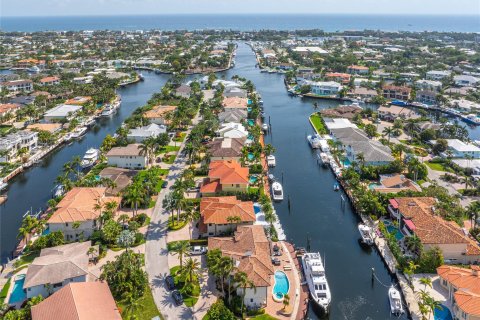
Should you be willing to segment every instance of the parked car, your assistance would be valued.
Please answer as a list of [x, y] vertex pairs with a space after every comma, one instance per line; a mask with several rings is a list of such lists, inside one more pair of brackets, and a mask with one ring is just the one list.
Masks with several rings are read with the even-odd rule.
[[172, 293], [172, 296], [177, 306], [178, 306], [182, 305], [184, 301], [183, 302], [183, 298], [180, 292], [176, 290]]
[[192, 255], [201, 255], [206, 254], [207, 250], [207, 248], [202, 246], [193, 246], [190, 253]]
[[167, 181], [163, 181], [162, 186], [161, 184], [161, 188], [167, 188], [168, 184], [168, 182]]
[[168, 290], [172, 290], [176, 288], [175, 287], [174, 278], [170, 275], [168, 275], [165, 279], [166, 287], [167, 285]]
[[272, 258], [272, 264], [276, 266], [282, 265], [281, 264], [281, 263], [280, 259], [276, 258]]

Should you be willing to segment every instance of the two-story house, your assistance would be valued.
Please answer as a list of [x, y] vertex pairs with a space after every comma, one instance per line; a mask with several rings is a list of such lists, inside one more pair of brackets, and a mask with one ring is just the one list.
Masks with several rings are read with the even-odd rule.
[[38, 142], [38, 133], [33, 131], [23, 130], [15, 133], [8, 134], [8, 135], [0, 139], [0, 151], [2, 151], [2, 154], [0, 154], [0, 162], [8, 162], [15, 159], [19, 156], [19, 151], [23, 149], [27, 151], [26, 154], [30, 154], [37, 146]]
[[147, 158], [145, 154], [143, 154], [140, 148], [140, 144], [130, 144], [124, 147], [115, 147], [110, 150], [106, 155], [109, 166], [114, 166], [122, 168], [133, 169], [142, 169], [147, 167]]
[[200, 191], [202, 195], [214, 195], [223, 192], [231, 192], [235, 193], [239, 192], [243, 193], [247, 191], [249, 183], [249, 169], [240, 165], [241, 164], [234, 160], [219, 160], [215, 161], [212, 161], [209, 166], [209, 173], [207, 178], [203, 182]]

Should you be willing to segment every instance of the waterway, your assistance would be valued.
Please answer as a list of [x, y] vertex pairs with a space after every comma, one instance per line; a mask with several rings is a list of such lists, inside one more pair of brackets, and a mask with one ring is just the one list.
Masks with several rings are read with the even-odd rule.
[[63, 165], [77, 155], [83, 157], [86, 150], [92, 147], [99, 147], [107, 133], [113, 135], [117, 129], [122, 123], [136, 108], [145, 104], [152, 94], [159, 91], [168, 79], [168, 75], [159, 75], [152, 72], [144, 72], [145, 81], [118, 89], [118, 93], [122, 96], [122, 103], [117, 113], [111, 117], [97, 120], [97, 124], [87, 133], [83, 139], [67, 146], [60, 147], [43, 159], [39, 165], [32, 167], [9, 181], [9, 186], [7, 191], [8, 199], [6, 203], [0, 207], [0, 249], [2, 261], [6, 260], [17, 243], [17, 232], [22, 220], [22, 216], [31, 208], [35, 212], [40, 208], [45, 208], [48, 201], [51, 197], [56, 177], [61, 173]]
[[[340, 193], [332, 190], [335, 180], [331, 172], [317, 165], [315, 155], [306, 142], [306, 134], [313, 132], [307, 118], [313, 111], [313, 100], [289, 97], [285, 89], [282, 75], [262, 73], [255, 67], [256, 59], [250, 48], [244, 44], [239, 44], [237, 52], [235, 68], [224, 73], [228, 78], [236, 74], [251, 80], [259, 91], [265, 104], [266, 120], [270, 119], [272, 133], [266, 137], [266, 143], [271, 143], [276, 149], [277, 166], [271, 171], [279, 180], [283, 180], [285, 198], [291, 197], [291, 210], [288, 209], [287, 201], [274, 205], [288, 240], [299, 246], [306, 246], [307, 236], [311, 237], [311, 250], [320, 252], [326, 259], [326, 270], [332, 293], [332, 305], [329, 319], [389, 319], [390, 316], [386, 285], [390, 285], [393, 281], [376, 250], [366, 251], [358, 244], [359, 234], [357, 228], [358, 218], [348, 205], [342, 211]], [[319, 108], [326, 108], [339, 102], [316, 100], [319, 104]], [[371, 273], [372, 266], [383, 285], [376, 281], [372, 286]], [[313, 320], [319, 317], [309, 309], [308, 317]]]

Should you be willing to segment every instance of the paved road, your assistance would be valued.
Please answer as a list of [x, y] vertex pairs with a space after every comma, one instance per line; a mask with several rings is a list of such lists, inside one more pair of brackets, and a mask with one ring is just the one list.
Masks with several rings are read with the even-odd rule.
[[[165, 319], [193, 319], [192, 310], [184, 305], [180, 306], [176, 306], [171, 296], [171, 292], [166, 289], [164, 278], [169, 274], [168, 253], [166, 239], [169, 214], [162, 208], [162, 202], [165, 196], [169, 191], [174, 182], [179, 176], [186, 165], [187, 159], [182, 153], [185, 144], [182, 143], [176, 159], [172, 166], [166, 179], [168, 186], [159, 193], [157, 201], [153, 211], [150, 224], [148, 228], [145, 252], [145, 259], [146, 269], [155, 303]], [[198, 115], [193, 121], [194, 126], [198, 121]], [[191, 129], [188, 129], [187, 134], [189, 134]]]

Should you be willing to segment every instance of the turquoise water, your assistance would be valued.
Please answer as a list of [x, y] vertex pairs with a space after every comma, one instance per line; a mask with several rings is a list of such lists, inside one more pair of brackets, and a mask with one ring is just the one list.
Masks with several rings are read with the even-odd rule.
[[248, 103], [247, 101], [248, 105], [252, 104], [252, 100], [250, 99], [248, 99]]
[[370, 183], [368, 187], [371, 191], [372, 190], [376, 187], [380, 185], [376, 184], [377, 183]]
[[261, 210], [260, 206], [257, 204], [256, 204], [253, 206], [255, 214], [258, 214]]
[[351, 166], [351, 163], [349, 159], [347, 159], [343, 161], [343, 165], [344, 167], [348, 167]]
[[400, 231], [399, 229], [392, 225], [389, 225], [386, 227], [389, 233], [395, 233], [395, 236], [397, 240], [401, 240], [404, 236]]
[[276, 297], [280, 299], [281, 298], [286, 294], [288, 293], [289, 287], [289, 281], [287, 276], [284, 272], [280, 271], [276, 271], [275, 274], [275, 284], [273, 289], [273, 293]]
[[249, 179], [249, 183], [251, 184], [255, 183], [258, 179], [258, 177], [256, 176], [251, 176]]
[[250, 126], [254, 126], [254, 120], [250, 119], [248, 119], [248, 125]]
[[49, 227], [47, 227], [42, 233], [42, 235], [48, 235], [50, 232]]
[[250, 108], [249, 106], [247, 109], [248, 112], [251, 112], [252, 110], [251, 106]]
[[23, 292], [23, 287], [25, 280], [25, 275], [19, 275], [15, 281], [12, 292], [9, 299], [9, 303], [12, 304], [19, 302], [21, 302], [26, 299], [26, 295], [24, 291]]
[[452, 320], [453, 318], [450, 311], [445, 305], [441, 305], [442, 309], [443, 310], [436, 308], [434, 312], [434, 319], [437, 320]]
[[249, 153], [247, 157], [249, 159], [247, 160], [251, 160], [250, 161], [254, 159], [254, 154], [253, 153]]

